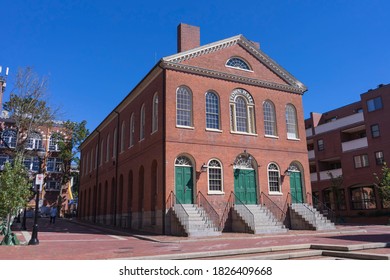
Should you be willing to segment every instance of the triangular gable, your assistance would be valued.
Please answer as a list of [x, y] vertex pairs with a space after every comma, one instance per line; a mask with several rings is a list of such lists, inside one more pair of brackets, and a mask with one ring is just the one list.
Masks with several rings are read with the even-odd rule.
[[[240, 81], [241, 82], [265, 87], [282, 90], [301, 94], [307, 90], [305, 86], [295, 78], [291, 74], [260, 50], [251, 42], [241, 35], [239, 35], [212, 43], [167, 57], [162, 58], [162, 64], [167, 68], [191, 72], [209, 76], [218, 77], [224, 79]], [[210, 66], [206, 69], [199, 65], [197, 66], [191, 65], [190, 61], [200, 57], [224, 50], [234, 46], [239, 46], [249, 53], [268, 69], [286, 83], [282, 83], [265, 79], [259, 79], [255, 77], [250, 77], [243, 75], [232, 74], [210, 69]]]

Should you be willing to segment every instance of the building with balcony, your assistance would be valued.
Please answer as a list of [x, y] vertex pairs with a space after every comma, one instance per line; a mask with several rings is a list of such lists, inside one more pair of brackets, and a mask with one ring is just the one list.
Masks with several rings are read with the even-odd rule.
[[[379, 86], [360, 95], [360, 100], [351, 104], [323, 113], [311, 113], [310, 118], [305, 120], [306, 133], [310, 171], [313, 195], [328, 207], [336, 211], [338, 215], [345, 218], [356, 217], [379, 216], [390, 211], [390, 205], [381, 201], [375, 185], [375, 178], [374, 173], [380, 174], [383, 164], [390, 153], [390, 84]], [[336, 188], [339, 184], [339, 190], [336, 194]], [[350, 218], [351, 222], [358, 218]]]

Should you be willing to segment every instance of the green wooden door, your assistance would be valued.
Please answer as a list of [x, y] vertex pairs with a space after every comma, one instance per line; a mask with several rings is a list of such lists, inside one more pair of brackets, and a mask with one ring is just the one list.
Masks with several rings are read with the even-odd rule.
[[192, 167], [186, 166], [176, 166], [175, 169], [175, 173], [176, 181], [175, 185], [176, 191], [176, 196], [180, 203], [185, 204], [193, 204], [193, 172]]
[[290, 191], [292, 195], [292, 202], [295, 203], [303, 203], [303, 195], [302, 186], [301, 173], [299, 172], [291, 172], [290, 175]]
[[[234, 188], [236, 196], [245, 204], [256, 204], [257, 202], [256, 188], [255, 171], [250, 169], [235, 169], [234, 172]], [[239, 203], [238, 200], [237, 203]]]

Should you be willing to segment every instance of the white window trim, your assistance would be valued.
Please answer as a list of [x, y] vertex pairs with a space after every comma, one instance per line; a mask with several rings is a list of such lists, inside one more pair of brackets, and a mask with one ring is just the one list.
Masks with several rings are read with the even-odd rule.
[[[268, 192], [269, 194], [278, 195], [282, 194], [282, 190], [281, 175], [280, 168], [278, 164], [274, 162], [270, 162], [267, 166], [267, 170], [268, 188]], [[278, 175], [279, 173], [278, 180], [278, 185], [279, 191], [271, 191], [270, 188], [270, 179], [269, 172], [273, 170], [270, 170], [269, 168], [271, 164], [272, 166], [272, 164], [276, 165], [276, 166], [278, 169]]]
[[[224, 179], [223, 166], [220, 160], [213, 158], [209, 160], [207, 164], [207, 175], [208, 191], [207, 193], [211, 195], [220, 195], [225, 194], [224, 189]], [[209, 166], [210, 162], [214, 160], [216, 161], [220, 164], [221, 176], [221, 190], [219, 191], [214, 190], [210, 190], [210, 184], [209, 171], [210, 167]]]

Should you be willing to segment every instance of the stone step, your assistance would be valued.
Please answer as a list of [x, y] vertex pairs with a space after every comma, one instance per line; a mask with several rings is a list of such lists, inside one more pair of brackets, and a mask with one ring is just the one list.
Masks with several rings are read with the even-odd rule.
[[[205, 216], [206, 214], [203, 209], [199, 208], [195, 205], [189, 205], [185, 204], [187, 205], [182, 205], [186, 213], [185, 217], [178, 217], [180, 221], [187, 220], [188, 224], [183, 225], [188, 236], [194, 237], [194, 236], [198, 237], [215, 236], [221, 234], [212, 222]], [[177, 216], [181, 214], [176, 213]]]

